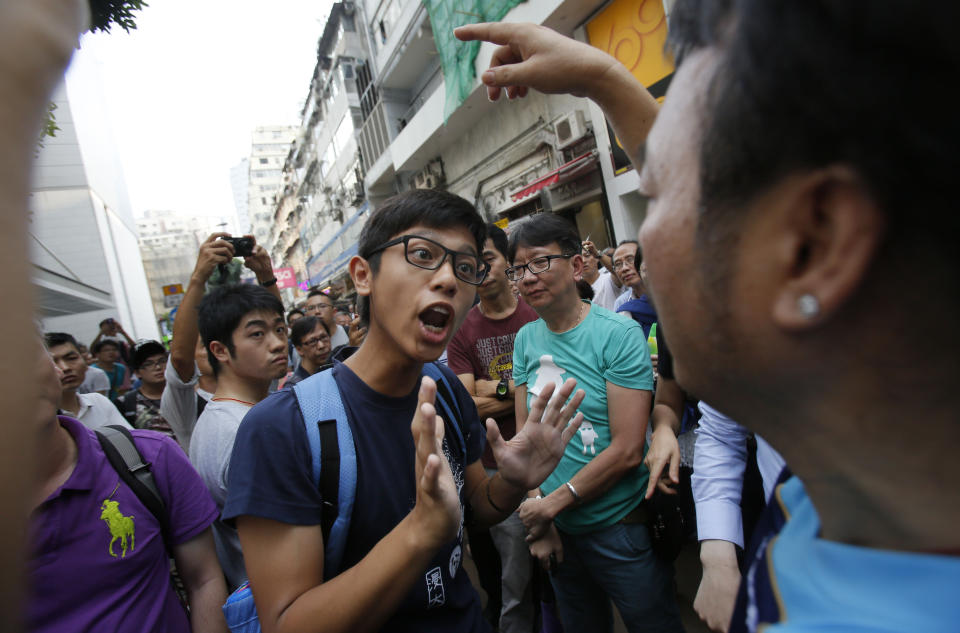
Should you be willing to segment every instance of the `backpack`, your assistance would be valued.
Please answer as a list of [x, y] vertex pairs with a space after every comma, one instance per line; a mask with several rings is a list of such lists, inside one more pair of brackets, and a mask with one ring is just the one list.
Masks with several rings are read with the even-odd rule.
[[171, 582], [174, 590], [184, 607], [188, 607], [186, 591], [173, 561], [173, 546], [169, 539], [171, 534], [165, 502], [158, 488], [149, 463], [145, 461], [128, 429], [119, 425], [106, 425], [95, 430], [99, 442], [109, 462], [120, 478], [132, 491], [138, 499], [159, 522], [167, 556], [170, 560]]
[[[339, 574], [351, 519], [357, 484], [357, 459], [353, 435], [344, 410], [341, 393], [330, 368], [292, 386], [303, 417], [312, 458], [312, 479], [320, 490], [323, 503], [321, 510], [321, 527], [324, 540], [324, 579], [328, 580]], [[460, 408], [451, 385], [436, 363], [426, 363], [422, 373], [436, 381], [438, 413], [455, 432], [447, 437], [455, 437], [462, 453], [466, 455], [465, 443], [460, 425], [462, 418]], [[261, 629], [249, 582], [246, 582], [230, 595], [223, 607], [229, 629], [233, 633], [259, 633]]]
[[[121, 404], [120, 409], [122, 414], [132, 427], [136, 419], [137, 405], [137, 396], [138, 390], [132, 390], [121, 398]], [[197, 406], [196, 415], [197, 419], [203, 413], [207, 400], [203, 398], [200, 394], [196, 394]]]

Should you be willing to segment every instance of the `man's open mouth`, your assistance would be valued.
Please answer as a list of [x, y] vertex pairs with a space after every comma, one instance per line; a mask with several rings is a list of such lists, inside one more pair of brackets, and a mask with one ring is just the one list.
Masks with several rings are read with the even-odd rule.
[[420, 313], [419, 318], [427, 331], [438, 334], [443, 332], [446, 328], [452, 317], [452, 311], [447, 307], [439, 305], [435, 305], [427, 308]]

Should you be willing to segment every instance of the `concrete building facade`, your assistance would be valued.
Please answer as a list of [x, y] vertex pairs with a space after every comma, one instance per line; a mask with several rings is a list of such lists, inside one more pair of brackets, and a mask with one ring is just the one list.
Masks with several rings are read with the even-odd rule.
[[170, 211], [151, 211], [146, 212], [143, 218], [137, 220], [140, 253], [155, 314], [160, 319], [170, 312], [171, 306], [165, 305], [163, 286], [181, 284], [185, 290], [195, 265], [200, 244], [212, 233], [220, 231], [230, 232], [231, 217], [185, 217]]
[[31, 221], [30, 232], [33, 281], [37, 293], [38, 315], [46, 331], [66, 331], [85, 342], [92, 340], [99, 330], [99, 321], [108, 318], [116, 318], [133, 338], [157, 338], [159, 333], [137, 244], [137, 233], [123, 175], [102, 101], [89, 86], [72, 86], [69, 73], [54, 95], [56, 121], [59, 128], [55, 137], [45, 139], [43, 148], [39, 150], [34, 167], [30, 205]]

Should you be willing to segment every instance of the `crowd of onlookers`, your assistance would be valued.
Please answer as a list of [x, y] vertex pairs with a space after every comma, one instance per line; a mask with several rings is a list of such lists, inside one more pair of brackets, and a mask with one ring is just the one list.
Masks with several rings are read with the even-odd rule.
[[[27, 622], [29, 630], [166, 631], [613, 631], [615, 609], [629, 631], [683, 631], [674, 563], [686, 544], [698, 540], [702, 573], [692, 607], [711, 629], [726, 631], [952, 631], [960, 615], [953, 593], [960, 574], [956, 384], [958, 270], [950, 243], [958, 228], [948, 185], [959, 139], [951, 101], [937, 91], [960, 65], [950, 8], [921, 2], [904, 12], [889, 4], [685, 0], [672, 7], [669, 44], [679, 65], [663, 109], [623, 65], [596, 49], [535, 25], [487, 24], [459, 27], [456, 37], [498, 44], [482, 80], [491, 99], [524, 97], [530, 89], [584, 95], [599, 104], [638, 171], [648, 210], [638, 233], [602, 250], [559, 213], [540, 213], [499, 229], [462, 198], [442, 191], [412, 190], [391, 197], [369, 215], [348, 268], [355, 294], [349, 299], [314, 290], [300, 307], [283, 305], [268, 253], [258, 244], [244, 259], [255, 284], [211, 284], [212, 273], [237, 255], [226, 234], [214, 233], [201, 246], [174, 325], [169, 350], [156, 341], [134, 341], [117, 321], [107, 318], [89, 349], [68, 333], [44, 332], [45, 352], [37, 358], [36, 476], [30, 491]], [[895, 70], [907, 84], [936, 92], [922, 103], [904, 98], [890, 76]], [[469, 555], [476, 565], [487, 610], [463, 565]], [[911, 351], [903, 355], [896, 344], [909, 326]]]

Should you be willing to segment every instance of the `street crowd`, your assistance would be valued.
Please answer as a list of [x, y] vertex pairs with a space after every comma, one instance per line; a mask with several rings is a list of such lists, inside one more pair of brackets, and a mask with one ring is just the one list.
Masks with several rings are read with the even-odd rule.
[[[952, 396], [957, 376], [958, 273], [949, 189], [960, 131], [947, 103], [916, 103], [891, 77], [910, 67], [909, 86], [955, 75], [960, 65], [950, 8], [921, 1], [907, 18], [893, 4], [678, 0], [671, 16], [669, 46], [679, 66], [663, 106], [613, 57], [541, 26], [500, 23], [459, 27], [456, 37], [498, 44], [483, 80], [491, 100], [524, 98], [529, 90], [585, 96], [600, 105], [636, 167], [648, 211], [639, 232], [602, 251], [559, 214], [541, 213], [499, 228], [458, 195], [418, 189], [396, 194], [370, 214], [349, 267], [355, 299], [313, 289], [302, 305], [283, 305], [268, 253], [258, 244], [244, 260], [256, 284], [211, 285], [212, 273], [237, 255], [228, 234], [214, 233], [201, 245], [169, 343], [133, 340], [120, 322], [107, 318], [89, 346], [68, 332], [43, 332], [44, 351], [36, 363], [41, 448], [29, 527], [27, 627], [30, 631], [224, 631], [611, 632], [616, 609], [627, 631], [683, 631], [673, 564], [685, 542], [698, 542], [702, 573], [693, 608], [710, 629], [724, 631], [957, 631], [960, 608], [953, 597], [960, 577], [959, 427]], [[473, 559], [487, 609], [463, 565]], [[895, 342], [909, 331], [909, 351]]]

